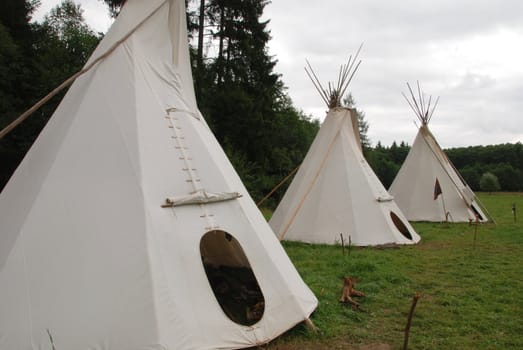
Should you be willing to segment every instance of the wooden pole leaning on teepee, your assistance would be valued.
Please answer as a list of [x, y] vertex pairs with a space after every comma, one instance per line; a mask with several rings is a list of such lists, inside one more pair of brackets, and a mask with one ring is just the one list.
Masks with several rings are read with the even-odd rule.
[[300, 166], [300, 165], [294, 169], [279, 183], [264, 197], [256, 204], [257, 206], [258, 207], [259, 207], [279, 188], [294, 174], [297, 172]]
[[0, 140], [30, 116], [62, 90], [70, 85], [79, 77], [92, 69], [94, 66], [107, 57], [124, 42], [139, 28], [161, 8], [165, 2], [164, 0], [161, 4], [144, 19], [140, 22], [128, 33], [122, 38], [116, 42], [104, 53], [82, 69], [63, 82], [30, 108], [23, 113], [3, 129], [0, 132]]
[[444, 202], [443, 192], [441, 195], [442, 204], [444, 213], [445, 221], [445, 223], [448, 223], [449, 221], [450, 212], [446, 210], [445, 201]]
[[[450, 214], [451, 213], [447, 211], [444, 198], [443, 192], [440, 189], [439, 197], [441, 198], [443, 213], [444, 213], [444, 217], [445, 223], [448, 223], [448, 218]], [[436, 181], [438, 181], [437, 178]]]

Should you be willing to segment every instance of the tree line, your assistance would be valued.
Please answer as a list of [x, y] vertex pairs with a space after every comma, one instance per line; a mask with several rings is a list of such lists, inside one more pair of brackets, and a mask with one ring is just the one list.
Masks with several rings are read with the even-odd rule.
[[[103, 35], [96, 33], [85, 24], [80, 6], [66, 0], [59, 6], [50, 11], [41, 23], [32, 22], [31, 17], [39, 5], [39, 0], [1, 0], [0, 5], [0, 128], [3, 128], [65, 80], [81, 69]], [[58, 105], [65, 92], [61, 92], [38, 110], [20, 126], [0, 140], [0, 188], [2, 188]]]
[[[268, 54], [269, 32], [267, 28], [268, 21], [260, 20], [268, 0], [187, 0], [187, 22], [190, 39], [192, 69], [199, 108], [254, 199], [259, 200], [287, 175], [300, 164], [319, 128], [319, 123], [294, 106], [280, 75], [274, 71], [276, 59]], [[70, 0], [65, 0], [48, 14], [40, 24], [30, 20], [40, 0], [1, 0], [0, 5], [0, 127], [2, 128], [63, 81], [80, 69], [103, 36], [87, 26], [84, 20], [81, 7]], [[485, 146], [488, 150], [473, 148], [448, 150], [450, 156], [474, 189], [478, 182], [478, 176], [488, 170], [498, 176], [503, 190], [523, 190], [521, 183], [513, 178], [523, 171], [521, 156], [521, 144], [500, 146]], [[4, 185], [56, 108], [64, 93], [54, 98], [0, 142], [0, 189]], [[373, 148], [366, 134], [369, 127], [362, 111], [358, 111], [362, 140], [367, 159], [387, 188], [409, 150], [406, 143], [384, 147], [379, 143]], [[124, 0], [104, 0], [110, 13], [116, 16]], [[277, 204], [286, 189], [283, 185], [266, 204], [272, 208]], [[345, 105], [356, 107], [351, 95], [344, 100]], [[519, 148], [519, 155], [507, 156], [508, 149], [512, 152]]]
[[[510, 143], [495, 145], [462, 147], [443, 150], [473, 191], [488, 190], [481, 186], [481, 179], [486, 174], [493, 174], [499, 184], [498, 190], [512, 192], [523, 191], [523, 144], [520, 142], [512, 144]], [[389, 187], [404, 161], [410, 149], [409, 145], [402, 141], [399, 145], [394, 141], [391, 146], [385, 147], [378, 142], [376, 147], [366, 149], [366, 158], [386, 188]]]

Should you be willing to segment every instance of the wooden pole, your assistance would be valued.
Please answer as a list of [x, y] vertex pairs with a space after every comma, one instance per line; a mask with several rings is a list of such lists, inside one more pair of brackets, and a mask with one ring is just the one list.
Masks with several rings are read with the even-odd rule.
[[440, 194], [440, 195], [442, 203], [444, 214], [445, 219], [445, 223], [448, 223], [448, 217], [450, 213], [447, 212], [445, 203], [442, 191]]
[[408, 343], [409, 335], [411, 324], [412, 319], [415, 307], [420, 296], [419, 293], [415, 293], [415, 294], [413, 298], [410, 310], [408, 316], [407, 324], [405, 329], [404, 336], [404, 343], [403, 350], [407, 350], [408, 348]]
[[445, 222], [448, 223], [448, 216], [449, 214], [446, 209], [445, 202], [443, 196], [443, 194], [441, 194], [442, 204], [443, 202], [443, 207], [445, 218]]
[[272, 194], [288, 180], [293, 174], [297, 172], [300, 166], [298, 166], [293, 170], [278, 184], [263, 198], [257, 203], [257, 207], [261, 207], [259, 206], [264, 203]]
[[517, 211], [516, 207], [516, 203], [513, 203], [512, 205], [512, 209], [514, 221], [515, 224], [517, 221], [517, 216], [516, 211]]
[[164, 2], [162, 2], [155, 10], [139, 23], [128, 33], [122, 38], [113, 44], [105, 53], [98, 57], [79, 71], [66, 80], [30, 108], [23, 113], [17, 118], [3, 129], [0, 132], [0, 140], [9, 133], [21, 123], [62, 90], [73, 83], [76, 79], [93, 68], [96, 64], [107, 57], [118, 47], [130, 37], [135, 31], [161, 8]]
[[308, 318], [304, 320], [306, 326], [315, 333], [317, 333], [319, 330], [314, 324], [310, 318]]
[[52, 336], [50, 331], [48, 330], [50, 329], [46, 329], [48, 336], [50, 341], [51, 347], [52, 350], [56, 350], [53, 337]]
[[473, 248], [474, 250], [476, 246], [477, 234], [478, 226], [479, 222], [479, 218], [476, 214], [476, 219], [474, 225], [475, 226], [474, 229], [474, 237], [473, 244]]
[[342, 253], [343, 257], [345, 255], [344, 242], [343, 234], [341, 232], [340, 234], [341, 242], [342, 249]]

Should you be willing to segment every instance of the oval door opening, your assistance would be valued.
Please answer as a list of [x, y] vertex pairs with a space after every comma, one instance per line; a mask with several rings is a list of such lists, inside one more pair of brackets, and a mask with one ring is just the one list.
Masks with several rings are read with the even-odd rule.
[[391, 211], [390, 214], [393, 223], [400, 233], [406, 238], [410, 240], [412, 240], [412, 236], [406, 225], [403, 222], [395, 213]]
[[262, 318], [265, 307], [264, 297], [247, 258], [239, 242], [227, 232], [219, 230], [215, 230], [205, 233], [200, 242], [200, 251], [203, 265], [212, 290], [220, 306], [227, 317], [236, 323], [248, 326], [255, 324]]

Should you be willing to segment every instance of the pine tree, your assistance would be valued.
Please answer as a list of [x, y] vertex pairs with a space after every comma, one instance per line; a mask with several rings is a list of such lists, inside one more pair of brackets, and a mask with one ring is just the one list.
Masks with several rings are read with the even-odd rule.
[[365, 118], [365, 113], [361, 110], [356, 107], [356, 103], [351, 93], [348, 93], [343, 100], [343, 105], [349, 108], [353, 108], [357, 114], [359, 131], [362, 148], [365, 154], [366, 154], [371, 147], [371, 143], [368, 134], [369, 125]]

